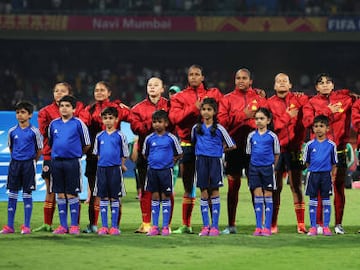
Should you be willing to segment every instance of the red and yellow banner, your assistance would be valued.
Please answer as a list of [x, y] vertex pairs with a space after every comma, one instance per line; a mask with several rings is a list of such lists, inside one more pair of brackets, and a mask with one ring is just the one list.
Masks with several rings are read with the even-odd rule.
[[0, 29], [5, 30], [55, 31], [147, 31], [200, 32], [327, 32], [327, 26], [328, 18], [324, 17], [299, 17], [295, 18], [277, 17], [162, 17], [150, 16], [146, 17], [116, 16], [67, 16], [45, 15], [0, 15]]

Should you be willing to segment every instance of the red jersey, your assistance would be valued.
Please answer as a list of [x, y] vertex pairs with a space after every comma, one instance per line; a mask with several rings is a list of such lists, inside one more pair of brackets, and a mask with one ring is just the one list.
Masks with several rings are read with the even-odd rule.
[[[43, 156], [44, 160], [51, 160], [51, 148], [48, 144], [48, 135], [47, 133], [48, 127], [51, 121], [57, 118], [61, 117], [59, 110], [59, 107], [55, 101], [51, 104], [46, 106], [41, 109], [40, 110], [38, 114], [38, 126], [40, 131], [44, 138], [43, 143], [44, 147], [42, 151]], [[75, 111], [74, 116], [79, 117], [87, 126], [89, 123], [89, 117], [88, 113], [84, 110], [84, 105], [83, 103], [78, 101], [76, 104], [76, 108]]]
[[355, 101], [352, 107], [352, 124], [353, 128], [357, 134], [357, 145], [359, 148], [360, 142], [360, 99], [359, 99]]
[[88, 105], [85, 109], [88, 113], [90, 118], [88, 126], [89, 130], [89, 134], [91, 139], [91, 149], [89, 149], [88, 154], [92, 154], [92, 151], [94, 143], [95, 138], [97, 133], [105, 129], [105, 128], [102, 122], [101, 114], [102, 110], [106, 108], [107, 107], [113, 107], [117, 109], [118, 111], [118, 119], [119, 119], [117, 128], [119, 128], [121, 121], [125, 121], [129, 122], [130, 114], [130, 109], [125, 107], [120, 107], [120, 105], [121, 101], [117, 100], [115, 101], [111, 101], [108, 99], [106, 100], [97, 102], [91, 105]]
[[152, 123], [152, 115], [155, 111], [159, 110], [163, 110], [167, 112], [169, 111], [169, 103], [167, 99], [163, 97], [160, 97], [159, 101], [155, 104], [151, 102], [149, 98], [147, 98], [134, 106], [131, 110], [130, 121], [131, 128], [133, 132], [139, 136], [138, 151], [141, 153], [144, 141], [146, 136], [153, 132]]
[[[286, 98], [281, 98], [275, 95], [267, 100], [269, 108], [273, 115], [274, 130], [277, 135], [279, 139], [282, 151], [296, 151], [300, 150], [305, 139], [306, 131], [302, 122], [303, 114], [302, 108], [309, 100], [308, 96], [304, 95], [295, 95], [290, 92], [284, 97]], [[289, 114], [285, 111], [289, 108], [290, 110], [294, 109], [298, 109], [298, 113], [296, 117], [291, 118]]]
[[172, 124], [176, 126], [176, 130], [181, 141], [187, 143], [191, 143], [191, 131], [192, 127], [196, 124], [200, 113], [199, 109], [195, 105], [197, 101], [201, 101], [205, 98], [214, 98], [218, 104], [223, 96], [219, 89], [213, 88], [205, 89], [203, 84], [195, 89], [189, 86], [173, 96], [170, 101], [169, 118]]
[[247, 118], [244, 110], [246, 107], [250, 110], [255, 111], [260, 107], [268, 107], [266, 99], [262, 97], [253, 89], [249, 88], [246, 92], [236, 89], [229, 93], [224, 96], [220, 102], [218, 116], [219, 123], [225, 127], [229, 133], [229, 134], [235, 141], [238, 148], [245, 150], [246, 143], [247, 137], [250, 132], [256, 128], [255, 121], [253, 118]]
[[[328, 133], [328, 138], [334, 141], [339, 149], [342, 150], [346, 148], [346, 144], [349, 140], [351, 117], [351, 112], [352, 100], [345, 90], [340, 91], [332, 91], [328, 96], [324, 96], [319, 94], [311, 98], [308, 103], [304, 105], [303, 110], [303, 123], [306, 128], [311, 127], [313, 124], [314, 117], [320, 115], [324, 115], [328, 117], [330, 125], [330, 129]], [[330, 104], [338, 104], [342, 106], [339, 112], [333, 113], [328, 106]]]

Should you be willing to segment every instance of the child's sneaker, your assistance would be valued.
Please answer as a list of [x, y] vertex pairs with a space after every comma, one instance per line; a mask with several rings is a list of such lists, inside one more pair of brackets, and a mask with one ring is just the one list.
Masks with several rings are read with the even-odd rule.
[[332, 234], [332, 233], [329, 227], [324, 227], [323, 230], [323, 235], [326, 236], [331, 236]]
[[253, 234], [253, 236], [261, 236], [262, 234], [262, 229], [260, 228], [256, 228]]
[[1, 229], [0, 234], [10, 234], [14, 233], [14, 229], [8, 226], [9, 225], [4, 225], [2, 231]]
[[80, 230], [79, 226], [71, 226], [69, 232], [69, 234], [78, 235], [80, 234]]
[[304, 223], [298, 223], [297, 230], [298, 234], [306, 234], [308, 232], [306, 228]]
[[276, 225], [272, 226], [271, 227], [271, 233], [273, 234], [277, 234], [278, 232], [278, 226]]
[[236, 226], [228, 226], [220, 233], [225, 235], [232, 234], [236, 234], [237, 232]]
[[53, 231], [53, 234], [66, 234], [68, 232], [67, 228], [65, 228], [60, 225], [60, 226]]
[[317, 227], [312, 227], [308, 230], [310, 231], [306, 234], [309, 236], [316, 236], [318, 234]]
[[109, 233], [108, 228], [106, 227], [102, 227], [98, 230], [97, 234], [98, 232], [98, 235], [105, 235]]
[[22, 225], [21, 228], [21, 234], [30, 234], [31, 233], [31, 229], [30, 228], [25, 226], [26, 225]]
[[43, 231], [48, 232], [52, 232], [52, 228], [51, 225], [46, 224], [42, 224], [41, 226], [33, 230], [33, 232], [38, 232]]
[[199, 236], [208, 236], [209, 234], [209, 230], [210, 230], [208, 226], [204, 226], [199, 234]]
[[119, 229], [114, 227], [111, 227], [109, 233], [111, 235], [120, 235], [120, 233], [121, 233]]
[[335, 233], [338, 234], [344, 234], [345, 232], [341, 224], [337, 224], [334, 229]]
[[209, 236], [219, 236], [220, 232], [218, 229], [219, 228], [212, 227], [209, 232]]
[[152, 226], [148, 233], [145, 235], [150, 236], [155, 236], [160, 234], [159, 228], [156, 226]]
[[271, 229], [265, 228], [263, 228], [261, 234], [263, 236], [271, 236], [271, 233], [272, 235]]
[[162, 236], [166, 236], [170, 235], [170, 232], [169, 227], [163, 227], [162, 230], [161, 234]]

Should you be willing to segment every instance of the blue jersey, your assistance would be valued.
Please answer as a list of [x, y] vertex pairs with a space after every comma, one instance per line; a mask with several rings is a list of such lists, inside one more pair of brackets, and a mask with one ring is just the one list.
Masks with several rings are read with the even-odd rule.
[[36, 157], [38, 150], [43, 148], [43, 140], [42, 136], [37, 128], [31, 125], [25, 128], [22, 128], [18, 125], [17, 125], [9, 129], [8, 134], [8, 145], [11, 152], [11, 157], [12, 159], [21, 161], [33, 159]]
[[259, 134], [258, 130], [254, 130], [248, 135], [246, 149], [246, 153], [251, 155], [250, 158], [250, 163], [254, 166], [268, 166], [274, 164], [275, 159], [273, 155], [280, 154], [280, 146], [278, 138], [276, 134], [268, 129], [264, 134]]
[[51, 155], [52, 159], [61, 158], [71, 159], [72, 158], [80, 158], [83, 153], [83, 147], [90, 145], [90, 139], [88, 129], [84, 123], [77, 117], [73, 117], [65, 122], [60, 118], [55, 119], [50, 123], [48, 131], [49, 144], [52, 148]]
[[148, 166], [153, 169], [161, 169], [172, 168], [174, 164], [173, 156], [182, 154], [182, 149], [176, 136], [168, 132], [167, 132], [161, 136], [154, 132], [145, 138], [143, 146], [142, 154], [147, 158], [148, 162]]
[[304, 150], [304, 154], [303, 156], [304, 162], [309, 164], [308, 171], [313, 172], [324, 172], [332, 170], [332, 166], [338, 162], [337, 155], [336, 144], [332, 141], [328, 139], [324, 141], [320, 142], [314, 139], [306, 143]]
[[197, 156], [201, 155], [211, 157], [218, 157], [218, 158], [222, 157], [224, 150], [223, 143], [225, 143], [229, 148], [235, 146], [230, 136], [226, 130], [221, 124], [217, 124], [217, 128], [214, 137], [211, 133], [212, 126], [208, 127], [204, 124], [202, 124], [202, 130], [204, 134], [201, 135], [196, 132], [196, 125], [193, 126], [191, 133], [192, 142], [195, 144], [195, 155]]
[[93, 155], [99, 155], [98, 166], [103, 167], [114, 166], [118, 166], [122, 164], [122, 159], [123, 157], [127, 158], [129, 155], [128, 145], [127, 140], [124, 134], [120, 130], [116, 130], [110, 134], [106, 131], [103, 131], [97, 134], [95, 140], [94, 144]]

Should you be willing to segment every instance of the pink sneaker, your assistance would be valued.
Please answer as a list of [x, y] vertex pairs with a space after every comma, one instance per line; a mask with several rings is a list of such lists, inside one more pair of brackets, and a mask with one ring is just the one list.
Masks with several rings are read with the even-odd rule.
[[261, 236], [262, 234], [262, 229], [260, 228], [256, 228], [253, 234], [253, 236]]
[[53, 234], [66, 234], [68, 232], [67, 228], [65, 228], [60, 225], [60, 226], [53, 231]]
[[22, 225], [21, 228], [21, 234], [30, 234], [31, 233], [31, 229], [30, 228], [25, 226], [26, 225]]
[[101, 227], [98, 231], [98, 235], [105, 235], [109, 233], [108, 228], [106, 227]]
[[9, 225], [4, 225], [2, 231], [1, 229], [0, 234], [10, 234], [14, 233], [14, 229], [8, 226]]
[[162, 230], [161, 234], [162, 236], [166, 236], [170, 235], [170, 232], [169, 227], [163, 227]]
[[317, 228], [316, 227], [312, 227], [308, 230], [310, 231], [306, 234], [309, 236], [316, 236], [317, 234]]
[[150, 236], [155, 236], [160, 234], [159, 228], [156, 226], [152, 226], [148, 233], [145, 235]]
[[199, 234], [199, 236], [208, 236], [209, 234], [210, 228], [208, 226], [204, 226]]
[[80, 230], [79, 226], [71, 226], [69, 232], [69, 234], [78, 235], [80, 234]]
[[329, 227], [323, 227], [323, 235], [326, 236], [332, 236], [332, 233]]
[[264, 228], [261, 233], [263, 237], [264, 236], [271, 236], [272, 233], [271, 230], [272, 229]]
[[111, 235], [120, 235], [121, 233], [119, 229], [114, 227], [111, 227], [109, 233]]
[[220, 232], [219, 232], [218, 228], [212, 227], [209, 232], [209, 236], [219, 236]]

